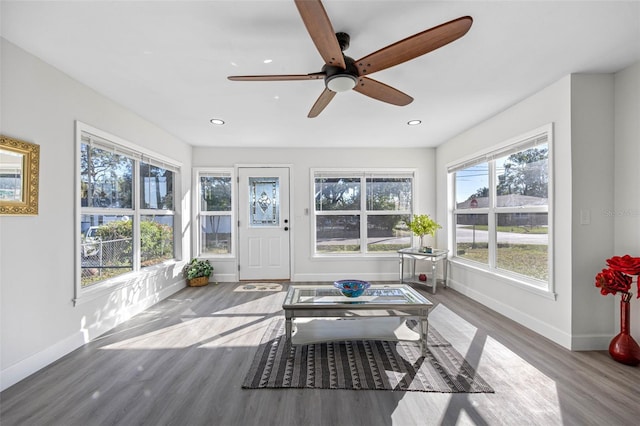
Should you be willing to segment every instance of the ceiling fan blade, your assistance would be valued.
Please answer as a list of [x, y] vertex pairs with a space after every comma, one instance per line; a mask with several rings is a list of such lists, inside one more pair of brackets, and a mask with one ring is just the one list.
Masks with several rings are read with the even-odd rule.
[[320, 0], [295, 0], [296, 5], [309, 34], [319, 52], [326, 64], [339, 67], [345, 69], [346, 67], [342, 52], [331, 23], [325, 10]]
[[358, 83], [353, 90], [357, 92], [377, 100], [391, 104], [401, 106], [407, 105], [413, 101], [413, 98], [398, 90], [392, 87], [380, 82], [367, 77], [359, 77]]
[[358, 69], [359, 75], [366, 75], [389, 68], [428, 53], [454, 41], [466, 34], [472, 25], [473, 19], [469, 16], [464, 16], [424, 31], [392, 44], [358, 60], [355, 63]]
[[325, 77], [325, 73], [309, 73], [311, 74], [291, 75], [257, 75], [235, 76], [228, 76], [227, 79], [234, 81], [283, 81], [300, 80], [304, 80], [321, 79]]
[[314, 118], [318, 116], [330, 102], [337, 93], [333, 91], [326, 88], [321, 94], [312, 107], [308, 115], [308, 118]]

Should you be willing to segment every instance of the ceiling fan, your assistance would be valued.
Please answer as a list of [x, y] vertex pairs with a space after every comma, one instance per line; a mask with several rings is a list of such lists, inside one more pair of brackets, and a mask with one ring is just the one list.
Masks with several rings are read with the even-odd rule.
[[412, 102], [413, 98], [394, 88], [368, 77], [372, 73], [386, 69], [428, 53], [456, 40], [466, 34], [472, 25], [473, 19], [469, 16], [464, 16], [416, 34], [383, 48], [358, 60], [354, 60], [342, 53], [349, 47], [350, 38], [348, 34], [341, 32], [335, 33], [321, 0], [294, 0], [309, 34], [325, 63], [320, 72], [296, 75], [263, 75], [229, 76], [228, 79], [234, 81], [280, 81], [324, 79], [325, 89], [312, 107], [308, 115], [309, 118], [317, 117], [331, 101], [337, 92], [344, 92], [352, 89], [359, 93], [393, 105], [403, 106]]

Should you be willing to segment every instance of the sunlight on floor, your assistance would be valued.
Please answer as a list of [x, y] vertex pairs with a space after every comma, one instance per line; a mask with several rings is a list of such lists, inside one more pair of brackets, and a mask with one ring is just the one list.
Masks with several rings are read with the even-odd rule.
[[[443, 424], [472, 425], [483, 424], [483, 412], [505, 412], [516, 407], [530, 416], [531, 424], [562, 424], [562, 416], [557, 387], [555, 381], [540, 371], [511, 349], [489, 335], [479, 332], [477, 328], [440, 303], [429, 314], [429, 325], [441, 333], [465, 359], [495, 390], [495, 394], [430, 394], [428, 403], [433, 416], [426, 424]], [[398, 424], [402, 424], [401, 420], [403, 413], [407, 412], [409, 406], [416, 403], [418, 397], [412, 393], [406, 393], [400, 400], [394, 414], [398, 414]], [[443, 404], [442, 398], [449, 402]], [[424, 399], [420, 398], [420, 403], [424, 403]]]
[[[182, 322], [103, 346], [101, 349], [110, 350], [120, 350], [177, 349], [195, 346], [202, 347], [226, 347], [257, 346], [258, 342], [271, 318], [278, 312], [282, 302], [282, 295], [276, 294], [269, 294], [259, 300], [236, 305], [226, 309], [210, 313], [199, 313], [194, 311], [192, 307], [186, 308], [181, 314], [180, 318]], [[274, 306], [265, 312], [263, 306]], [[246, 340], [251, 334], [255, 337]]]
[[[416, 414], [415, 407], [417, 403], [429, 415], [426, 424], [445, 424], [468, 425], [487, 424], [490, 416], [494, 422], [496, 413], [508, 413], [516, 409], [531, 419], [531, 424], [562, 424], [562, 415], [555, 381], [526, 361], [526, 353], [518, 353], [518, 348], [511, 349], [504, 343], [485, 333], [440, 303], [429, 314], [429, 325], [442, 334], [465, 359], [495, 390], [495, 394], [485, 393], [432, 393], [426, 394], [419, 392], [398, 392], [393, 395], [395, 401], [390, 409], [394, 424], [417, 424], [426, 419], [413, 419], [406, 416]], [[132, 337], [124, 338], [141, 332], [138, 327], [120, 330], [119, 334], [123, 340], [103, 346], [104, 350], [139, 350], [197, 348], [223, 348], [256, 347], [273, 317], [281, 315], [282, 293], [265, 293], [263, 297], [214, 312], [199, 312], [197, 304], [187, 303], [179, 318], [180, 322], [159, 328]]]

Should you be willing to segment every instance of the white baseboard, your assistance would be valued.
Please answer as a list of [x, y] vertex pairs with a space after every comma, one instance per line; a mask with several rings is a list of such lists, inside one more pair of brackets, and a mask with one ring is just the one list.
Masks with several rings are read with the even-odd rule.
[[133, 305], [118, 310], [117, 315], [110, 318], [102, 318], [98, 324], [89, 325], [85, 330], [81, 330], [39, 352], [20, 361], [0, 371], [0, 392], [24, 379], [82, 346], [91, 340], [105, 333], [114, 327], [185, 287], [184, 279], [163, 288], [159, 293], [150, 296]]
[[573, 350], [572, 336], [559, 329], [551, 324], [541, 321], [537, 318], [530, 316], [515, 308], [502, 302], [489, 297], [485, 294], [473, 288], [449, 278], [449, 287], [461, 293], [528, 328], [543, 336], [568, 349]]
[[238, 279], [237, 274], [223, 274], [215, 273], [212, 278], [210, 282], [238, 282]]
[[302, 273], [294, 274], [292, 281], [295, 282], [331, 282], [344, 279], [355, 279], [367, 281], [399, 281], [399, 277], [398, 273], [366, 273], [364, 274], [360, 273], [356, 274], [334, 273], [328, 272], [330, 273], [309, 273], [311, 274]]
[[67, 354], [80, 347], [86, 343], [84, 333], [79, 331], [61, 341], [5, 369], [0, 372], [0, 391], [3, 391], [11, 386], [66, 355]]
[[[331, 282], [342, 279], [349, 278], [370, 281], [398, 281], [398, 273], [376, 273], [356, 274], [334, 273], [297, 273], [292, 275], [291, 282]], [[220, 274], [216, 273], [212, 278], [212, 282], [217, 282], [221, 283], [226, 282], [238, 283], [238, 278], [237, 274], [230, 273], [228, 274]]]
[[611, 335], [572, 335], [572, 341], [571, 350], [577, 351], [598, 350], [608, 350], [612, 337]]

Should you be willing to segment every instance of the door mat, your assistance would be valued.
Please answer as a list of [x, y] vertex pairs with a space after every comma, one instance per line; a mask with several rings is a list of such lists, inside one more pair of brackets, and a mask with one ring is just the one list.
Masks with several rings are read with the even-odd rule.
[[261, 283], [255, 282], [257, 283], [245, 283], [241, 284], [234, 289], [234, 291], [239, 292], [275, 292], [282, 291], [282, 285], [278, 283]]

